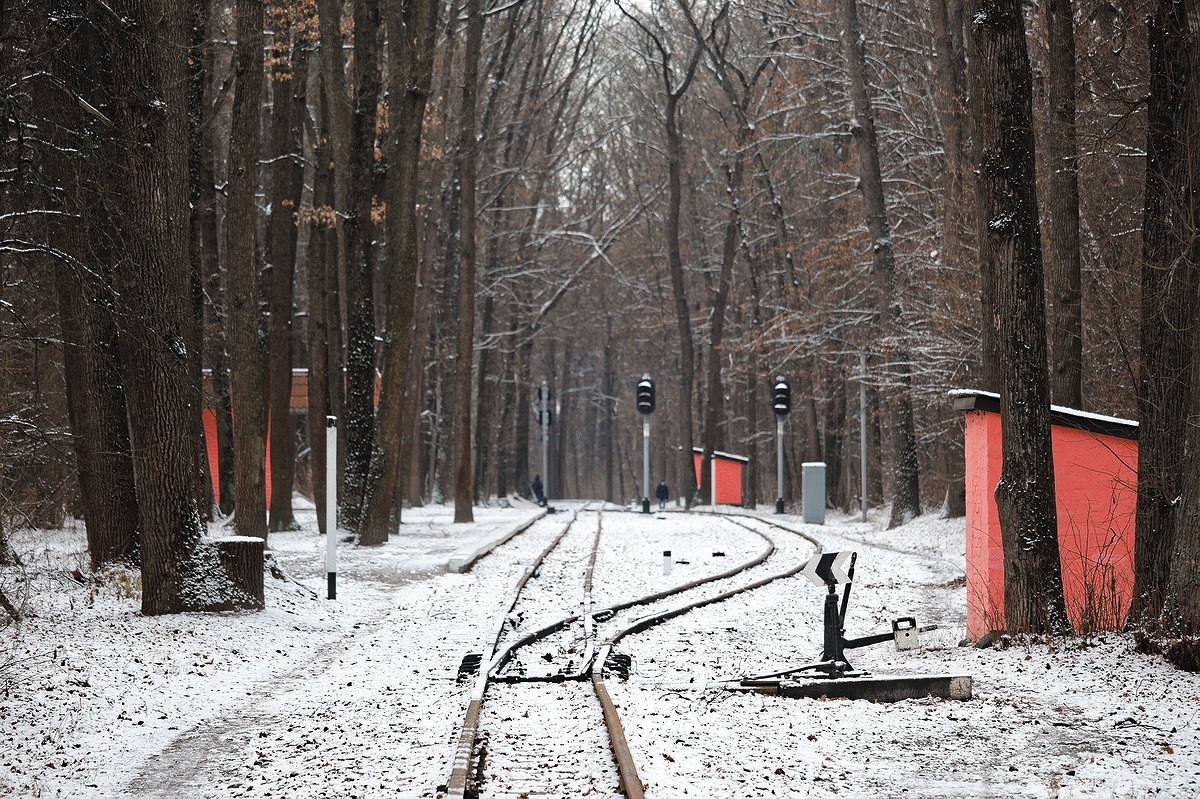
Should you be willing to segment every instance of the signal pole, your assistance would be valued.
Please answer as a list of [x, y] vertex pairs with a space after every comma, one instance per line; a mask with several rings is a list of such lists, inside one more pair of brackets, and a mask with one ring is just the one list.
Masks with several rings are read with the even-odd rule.
[[655, 408], [655, 389], [653, 381], [648, 374], [644, 374], [636, 389], [636, 408], [643, 416], [643, 489], [642, 512], [648, 514], [650, 510], [649, 490], [650, 458], [650, 416]]
[[773, 391], [773, 410], [776, 416], [777, 424], [776, 434], [777, 440], [777, 500], [775, 510], [776, 514], [782, 514], [786, 511], [783, 496], [784, 472], [784, 454], [783, 443], [784, 419], [790, 410], [791, 402], [790, 384], [783, 376], [778, 376]]
[[541, 471], [543, 484], [543, 492], [547, 499], [547, 506], [549, 501], [548, 482], [549, 478], [548, 467], [548, 452], [550, 417], [549, 407], [550, 393], [546, 379], [543, 379], [538, 392], [539, 404], [539, 423], [541, 430], [542, 452], [542, 467]]

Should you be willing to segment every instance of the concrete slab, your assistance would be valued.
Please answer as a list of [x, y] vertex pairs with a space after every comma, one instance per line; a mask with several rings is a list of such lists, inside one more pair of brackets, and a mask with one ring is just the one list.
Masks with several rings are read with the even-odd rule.
[[867, 676], [852, 678], [795, 681], [781, 680], [777, 690], [778, 695], [793, 698], [829, 698], [862, 699], [877, 702], [894, 702], [931, 696], [937, 698], [959, 700], [970, 700], [972, 693], [972, 677], [963, 675], [898, 675], [894, 676]]

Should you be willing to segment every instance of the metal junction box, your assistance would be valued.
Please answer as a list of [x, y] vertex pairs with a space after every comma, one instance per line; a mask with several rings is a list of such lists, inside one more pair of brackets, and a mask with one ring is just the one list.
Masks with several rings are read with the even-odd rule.
[[895, 644], [898, 651], [917, 649], [919, 642], [918, 631], [914, 617], [904, 617], [893, 620], [892, 625]]

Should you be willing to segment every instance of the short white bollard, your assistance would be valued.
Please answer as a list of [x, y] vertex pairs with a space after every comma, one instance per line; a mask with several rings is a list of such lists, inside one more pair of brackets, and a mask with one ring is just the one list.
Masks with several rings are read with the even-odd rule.
[[663, 575], [668, 577], [671, 573], [672, 567], [672, 558], [670, 549], [663, 552]]

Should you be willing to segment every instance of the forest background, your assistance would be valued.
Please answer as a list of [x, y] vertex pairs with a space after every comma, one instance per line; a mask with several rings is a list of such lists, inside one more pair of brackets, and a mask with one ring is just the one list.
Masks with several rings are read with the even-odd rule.
[[[0, 192], [0, 530], [85, 519], [93, 568], [124, 559], [141, 565], [146, 613], [207, 607], [203, 520], [231, 513], [238, 533], [263, 537], [292, 525], [292, 491], [313, 497], [324, 525], [325, 415], [339, 418], [339, 522], [371, 546], [398, 529], [405, 507], [452, 500], [462, 520], [474, 504], [528, 492], [540, 444], [532, 405], [542, 383], [554, 395], [546, 486], [551, 497], [596, 497], [618, 502], [641, 496], [641, 426], [631, 400], [643, 373], [655, 377], [651, 483], [663, 478], [691, 503], [707, 496], [711, 453], [720, 449], [749, 457], [742, 494], [747, 505], [775, 499], [770, 391], [778, 375], [793, 385], [785, 446], [787, 497], [799, 496], [799, 462], [826, 461], [831, 505], [859, 506], [858, 435], [865, 425], [867, 501], [891, 504], [893, 525], [932, 510], [963, 513], [962, 421], [946, 397], [951, 388], [997, 389], [1006, 400], [1005, 486], [1048, 484], [1048, 490], [998, 492], [1006, 538], [1044, 556], [1054, 508], [1045, 411], [1048, 402], [1140, 420], [1137, 620], [1175, 640], [1200, 630], [1200, 522], [1194, 370], [1198, 273], [1199, 22], [1193, 4], [1174, 0], [931, 3], [530, 0], [445, 1], [3, 0], [0, 31], [3, 143]], [[1063, 617], [1046, 597], [1006, 612], [1015, 629], [1058, 630]], [[215, 412], [219, 491], [208, 473], [203, 411]], [[291, 410], [293, 369], [307, 369], [305, 409]], [[1026, 577], [1053, 576], [1058, 563], [1027, 561]], [[705, 453], [702, 483], [693, 493], [692, 447]]]

